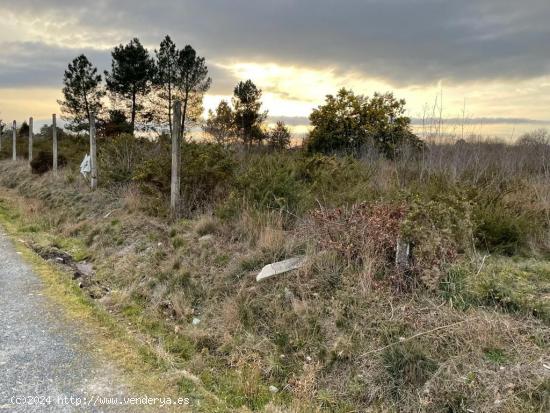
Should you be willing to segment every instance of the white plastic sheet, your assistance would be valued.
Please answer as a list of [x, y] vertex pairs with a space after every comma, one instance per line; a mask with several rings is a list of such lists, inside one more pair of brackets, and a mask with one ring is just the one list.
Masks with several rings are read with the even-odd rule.
[[80, 171], [82, 175], [86, 178], [87, 176], [87, 174], [91, 173], [91, 159], [89, 155], [87, 153], [80, 166]]

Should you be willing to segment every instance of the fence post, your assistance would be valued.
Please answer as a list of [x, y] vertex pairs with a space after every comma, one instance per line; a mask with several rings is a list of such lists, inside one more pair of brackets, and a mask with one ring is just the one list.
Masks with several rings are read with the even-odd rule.
[[32, 161], [33, 157], [33, 117], [30, 117], [29, 120], [29, 142], [28, 157], [29, 163]]
[[52, 114], [52, 128], [53, 150], [53, 170], [54, 174], [57, 174], [58, 166], [58, 148], [57, 133], [56, 114]]
[[172, 145], [172, 158], [171, 181], [171, 214], [173, 218], [177, 218], [179, 213], [180, 201], [180, 190], [181, 168], [181, 140], [180, 136], [181, 122], [181, 101], [175, 101], [173, 105], [173, 117], [172, 140], [171, 147]]
[[17, 124], [15, 120], [13, 122], [12, 129], [13, 127], [12, 134], [13, 138], [12, 139], [12, 159], [14, 162], [17, 158], [16, 149], [16, 142], [17, 134], [16, 130]]
[[91, 183], [91, 189], [94, 190], [97, 188], [97, 152], [96, 135], [95, 114], [91, 112], [89, 121], [90, 125], [90, 149]]

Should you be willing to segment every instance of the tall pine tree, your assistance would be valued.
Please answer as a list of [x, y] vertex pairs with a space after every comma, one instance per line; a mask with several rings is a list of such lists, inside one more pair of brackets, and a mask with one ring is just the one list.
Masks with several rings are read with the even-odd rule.
[[63, 100], [58, 101], [61, 108], [62, 115], [64, 120], [68, 121], [67, 128], [74, 131], [80, 131], [88, 129], [90, 114], [93, 113], [99, 114], [102, 109], [102, 98], [106, 95], [101, 85], [102, 78], [97, 69], [92, 64], [85, 55], [80, 55], [73, 60], [65, 71], [63, 81], [64, 86], [62, 90], [63, 96]]
[[202, 98], [204, 94], [209, 88], [211, 83], [211, 79], [208, 75], [208, 69], [205, 63], [205, 59], [197, 55], [195, 50], [191, 46], [187, 45], [184, 49], [180, 50], [178, 54], [177, 83], [178, 94], [182, 102], [182, 125], [181, 132], [184, 137], [187, 122], [192, 114], [197, 114], [197, 107], [202, 106]]
[[105, 70], [106, 81], [108, 89], [114, 97], [121, 97], [126, 100], [125, 104], [130, 113], [130, 123], [132, 132], [135, 132], [136, 119], [139, 112], [143, 109], [142, 98], [151, 91], [152, 81], [154, 77], [155, 67], [154, 62], [149, 53], [142, 45], [139, 39], [135, 38], [126, 45], [120, 45], [114, 48], [112, 52], [112, 65], [110, 73]]
[[164, 125], [168, 124], [170, 135], [172, 132], [172, 106], [177, 92], [176, 87], [178, 76], [178, 62], [179, 52], [171, 38], [167, 35], [161, 42], [159, 50], [155, 50], [156, 62], [155, 61], [156, 68], [153, 83], [156, 93], [154, 99], [153, 106], [159, 109], [155, 117], [158, 118], [159, 122]]
[[262, 91], [256, 87], [256, 86], [250, 79], [245, 82], [241, 82], [235, 87], [234, 92], [233, 103], [235, 115], [235, 125], [244, 144], [250, 147], [254, 140], [261, 142], [265, 136], [260, 126], [267, 117], [267, 112], [260, 112]]

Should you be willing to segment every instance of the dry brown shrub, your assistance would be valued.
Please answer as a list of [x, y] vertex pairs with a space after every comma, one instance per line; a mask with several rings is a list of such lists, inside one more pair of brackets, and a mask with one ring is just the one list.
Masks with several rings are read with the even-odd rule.
[[331, 250], [336, 252], [351, 263], [361, 263], [366, 255], [372, 256], [389, 257], [394, 255], [401, 223], [406, 213], [405, 207], [400, 205], [359, 203], [349, 208], [319, 209], [311, 214], [314, 231], [319, 247], [324, 250]]

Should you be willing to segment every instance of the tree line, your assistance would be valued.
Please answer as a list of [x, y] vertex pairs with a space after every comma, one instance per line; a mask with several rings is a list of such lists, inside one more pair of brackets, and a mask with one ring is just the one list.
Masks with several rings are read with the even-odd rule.
[[[202, 122], [203, 97], [212, 84], [205, 58], [198, 55], [190, 44], [181, 49], [167, 35], [151, 54], [136, 37], [127, 44], [114, 47], [110, 69], [101, 73], [84, 54], [79, 56], [69, 63], [63, 77], [62, 98], [59, 102], [67, 130], [74, 132], [86, 131], [89, 127], [90, 114], [95, 113], [98, 130], [106, 137], [125, 133], [133, 134], [139, 130], [156, 130], [173, 133], [173, 105], [176, 100], [181, 102], [180, 136], [184, 136], [194, 127], [200, 127], [218, 143], [224, 145], [239, 143], [248, 148], [266, 143], [274, 149], [289, 148], [292, 134], [283, 122], [268, 130], [265, 124], [268, 112], [262, 110], [262, 91], [251, 80], [241, 81], [235, 86], [231, 101], [222, 100], [214, 110], [209, 110], [207, 118]], [[392, 93], [380, 94], [376, 93], [371, 97], [354, 94], [352, 90], [342, 89], [335, 95], [327, 95], [325, 102], [313, 110], [309, 118], [311, 128], [304, 142], [307, 151], [329, 153], [339, 152], [356, 153], [373, 148], [390, 158], [396, 157], [403, 146], [422, 148], [422, 142], [411, 131], [410, 120], [405, 114], [405, 101], [396, 99]]]
[[[181, 136], [199, 123], [203, 109], [202, 105], [203, 97], [210, 87], [212, 81], [204, 58], [198, 55], [190, 44], [179, 50], [170, 36], [166, 36], [162, 41], [159, 48], [150, 53], [136, 37], [127, 44], [116, 46], [111, 53], [111, 69], [101, 74], [85, 55], [78, 56], [68, 65], [63, 78], [63, 99], [58, 102], [68, 129], [75, 132], [88, 130], [90, 114], [95, 112], [100, 127], [106, 136], [126, 132], [132, 134], [138, 129], [160, 129], [172, 133], [173, 125], [172, 109], [174, 101], [179, 100], [182, 106], [181, 123]], [[224, 100], [214, 111], [210, 111], [209, 116], [203, 126], [204, 131], [213, 136], [216, 141], [224, 145], [238, 140], [248, 146], [268, 139], [273, 146], [284, 147], [290, 143], [290, 132], [284, 124], [280, 123], [271, 131], [266, 131], [263, 124], [267, 117], [267, 111], [261, 111], [261, 100], [262, 92], [250, 79], [235, 86], [232, 107]], [[105, 107], [105, 97], [109, 97], [110, 107]]]

